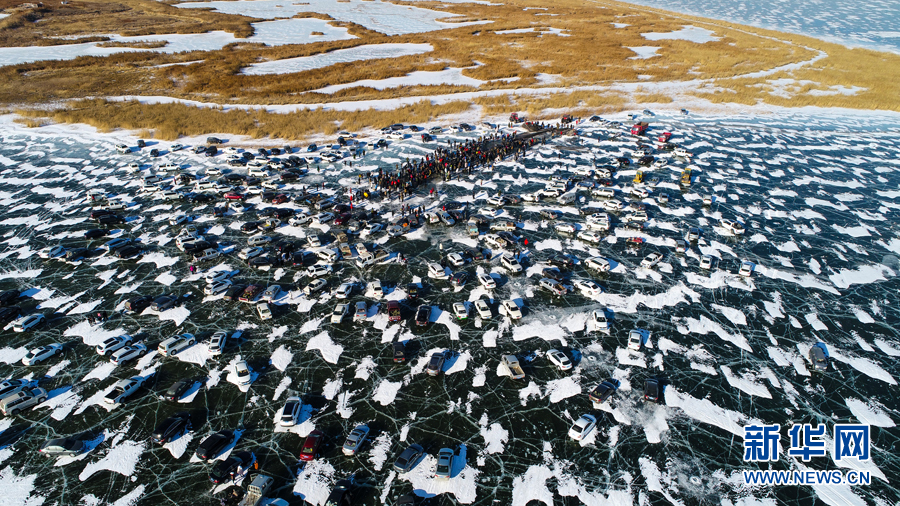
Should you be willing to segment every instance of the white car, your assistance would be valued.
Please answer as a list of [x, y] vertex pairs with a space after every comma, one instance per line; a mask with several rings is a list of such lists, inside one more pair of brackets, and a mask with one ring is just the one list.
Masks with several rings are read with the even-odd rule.
[[482, 273], [477, 276], [478, 280], [484, 288], [491, 290], [496, 288], [496, 282], [493, 277], [486, 273]]
[[222, 255], [216, 249], [208, 248], [199, 253], [195, 254], [193, 258], [195, 261], [200, 262], [212, 260], [217, 258]]
[[308, 277], [316, 278], [328, 275], [332, 272], [332, 268], [330, 265], [326, 265], [316, 264], [308, 267], [306, 273]]
[[204, 288], [204, 294], [212, 296], [221, 294], [228, 290], [234, 284], [229, 280], [222, 280], [211, 283]]
[[562, 233], [567, 233], [571, 234], [576, 232], [576, 226], [571, 223], [561, 222], [555, 224], [554, 227], [555, 230]]
[[355, 311], [353, 319], [354, 322], [362, 322], [366, 320], [367, 316], [367, 303], [363, 301], [358, 301], [355, 305]]
[[593, 415], [587, 414], [583, 414], [573, 425], [568, 432], [568, 436], [577, 441], [581, 441], [593, 431], [596, 425], [596, 419]]
[[577, 237], [581, 240], [584, 241], [596, 244], [602, 241], [602, 236], [592, 231], [586, 231], [579, 233]]
[[271, 285], [264, 291], [261, 297], [262, 301], [270, 302], [278, 298], [282, 291], [280, 285]]
[[448, 262], [454, 267], [460, 267], [465, 265], [465, 261], [462, 256], [458, 253], [450, 253], [447, 258]]
[[520, 308], [515, 301], [511, 300], [507, 300], [502, 302], [501, 306], [502, 310], [509, 318], [513, 320], [517, 320], [522, 318], [522, 312]]
[[29, 330], [41, 323], [45, 320], [44, 314], [31, 314], [20, 318], [14, 322], [13, 327], [14, 332], [24, 332]]
[[173, 356], [196, 343], [195, 338], [192, 334], [184, 333], [186, 334], [177, 335], [169, 338], [161, 342], [158, 346], [158, 352], [163, 356]]
[[112, 390], [104, 396], [104, 401], [108, 404], [120, 404], [129, 396], [138, 390], [144, 382], [146, 378], [138, 376], [118, 381]]
[[635, 197], [641, 198], [645, 198], [649, 197], [649, 191], [644, 188], [633, 188], [631, 191], [631, 195]]
[[634, 329], [630, 331], [628, 339], [628, 348], [636, 351], [640, 351], [644, 341], [644, 332], [639, 329]]
[[133, 339], [130, 335], [122, 335], [121, 336], [111, 337], [104, 340], [101, 344], [97, 345], [96, 350], [99, 355], [108, 355], [132, 343]]
[[327, 285], [327, 281], [321, 278], [314, 279], [308, 284], [303, 288], [303, 293], [309, 296], [320, 291]]
[[178, 151], [182, 149], [184, 149], [184, 147], [183, 145], [179, 143], [175, 143], [170, 146], [169, 151], [172, 152]]
[[453, 312], [456, 318], [460, 320], [464, 320], [468, 318], [469, 314], [469, 310], [465, 303], [461, 302], [455, 302], [452, 306]]
[[311, 222], [312, 216], [304, 212], [303, 213], [299, 213], [289, 219], [288, 222], [291, 226], [298, 226], [305, 225]]
[[739, 272], [740, 276], [750, 277], [754, 269], [754, 264], [748, 261], [744, 261], [741, 265]]
[[349, 304], [338, 304], [334, 309], [330, 320], [332, 324], [340, 324], [349, 311]]
[[315, 219], [316, 223], [322, 225], [331, 222], [334, 218], [334, 214], [330, 212], [322, 212], [315, 216], [314, 221]]
[[503, 255], [500, 260], [502, 266], [508, 270], [513, 273], [520, 273], [524, 270], [520, 262], [511, 256]]
[[475, 301], [474, 305], [477, 313], [483, 319], [489, 319], [492, 317], [492, 313], [490, 307], [484, 299], [480, 299]]
[[268, 302], [260, 302], [256, 305], [256, 309], [261, 320], [265, 321], [273, 318], [273, 315], [269, 306]]
[[21, 362], [26, 366], [35, 365], [51, 357], [61, 354], [63, 351], [62, 345], [57, 343], [47, 345], [36, 348], [28, 352]]
[[606, 311], [602, 309], [598, 309], [593, 311], [591, 315], [591, 319], [594, 329], [599, 331], [603, 331], [605, 332], [611, 329], [612, 324], [606, 314]]
[[302, 406], [301, 398], [293, 396], [286, 399], [285, 404], [280, 411], [278, 417], [279, 423], [281, 426], [290, 427], [296, 425], [300, 415]]
[[503, 206], [506, 202], [505, 198], [499, 195], [495, 195], [487, 199], [486, 203], [492, 206], [499, 207]]
[[433, 279], [443, 280], [449, 278], [449, 276], [446, 272], [445, 268], [438, 264], [433, 262], [428, 264], [428, 272], [429, 276]]
[[713, 261], [713, 257], [710, 255], [704, 255], [701, 257], [700, 264], [700, 268], [708, 270], [712, 268]]
[[372, 297], [378, 299], [383, 298], [384, 294], [383, 288], [380, 280], [375, 280], [369, 284], [369, 291]]
[[564, 371], [569, 370], [573, 368], [573, 364], [569, 359], [564, 353], [560, 351], [555, 349], [548, 350], [547, 356], [551, 363], [557, 366], [560, 370]]
[[369, 235], [382, 231], [385, 227], [379, 223], [370, 223], [365, 227], [364, 232]]
[[[225, 331], [218, 331], [213, 334], [208, 345], [208, 353], [213, 356], [220, 355], [224, 350], [227, 345], [228, 337], [228, 333]], [[234, 340], [239, 339], [243, 332], [239, 330], [233, 333], [231, 337]]]
[[609, 211], [613, 212], [621, 210], [624, 207], [621, 201], [614, 199], [610, 199], [603, 202], [603, 207]]
[[604, 258], [600, 257], [590, 257], [584, 261], [585, 265], [589, 268], [596, 270], [600, 272], [607, 272], [610, 270], [611, 266], [608, 260]]
[[662, 253], [654, 252], [649, 254], [642, 260], [641, 265], [642, 268], [651, 268], [657, 264], [662, 258]]
[[185, 215], [178, 215], [171, 217], [169, 220], [169, 224], [172, 226], [177, 226], [182, 224], [188, 221], [190, 219]]
[[252, 381], [252, 374], [250, 369], [245, 360], [240, 359], [235, 363], [233, 371], [237, 380], [238, 384], [241, 386], [248, 386]]
[[239, 272], [236, 270], [232, 271], [224, 270], [212, 272], [207, 274], [204, 279], [208, 284], [212, 284], [216, 282], [227, 280]]
[[143, 355], [147, 352], [146, 346], [142, 344], [135, 344], [121, 349], [113, 353], [110, 359], [111, 364], [118, 365]]
[[542, 288], [549, 291], [554, 294], [558, 296], [564, 296], [567, 292], [567, 288], [558, 281], [548, 278], [543, 278], [539, 280], [538, 285]]
[[66, 249], [60, 245], [43, 249], [38, 252], [39, 257], [45, 259], [51, 259], [63, 257], [66, 253]]
[[574, 287], [580, 292], [585, 295], [590, 296], [594, 296], [599, 295], [603, 292], [603, 288], [599, 285], [593, 281], [589, 280], [576, 279], [573, 282]]
[[273, 240], [270, 236], [261, 235], [259, 236], [253, 236], [248, 239], [248, 246], [261, 246], [269, 243]]
[[733, 235], [742, 235], [745, 229], [741, 223], [733, 220], [724, 219], [720, 221], [720, 226], [725, 229], [729, 231]]
[[355, 284], [348, 282], [346, 283], [342, 283], [337, 289], [335, 293], [335, 297], [339, 299], [346, 299], [351, 296], [354, 290]]

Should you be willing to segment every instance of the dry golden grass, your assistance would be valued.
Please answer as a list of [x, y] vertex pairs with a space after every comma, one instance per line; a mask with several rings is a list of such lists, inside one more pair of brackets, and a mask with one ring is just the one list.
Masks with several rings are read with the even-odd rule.
[[[459, 27], [428, 33], [388, 36], [351, 23], [336, 21], [324, 14], [302, 13], [296, 17], [316, 17], [347, 28], [357, 39], [272, 47], [238, 42], [216, 51], [179, 54], [125, 53], [103, 58], [86, 57], [71, 61], [45, 62], [0, 68], [0, 103], [26, 104], [94, 96], [135, 95], [163, 95], [206, 102], [256, 104], [322, 103], [338, 100], [366, 100], [540, 86], [538, 73], [559, 76], [554, 86], [606, 85], [648, 75], [655, 81], [710, 79], [718, 91], [697, 94], [714, 102], [767, 103], [782, 105], [813, 105], [898, 109], [900, 56], [846, 48], [805, 37], [698, 18], [613, 1], [557, 0], [551, 3], [534, 0], [506, 0], [501, 4], [450, 4], [416, 1], [395, 3], [459, 14], [443, 21], [492, 20], [491, 24]], [[185, 124], [169, 119], [153, 106], [88, 102], [79, 104], [72, 112], [54, 111], [55, 121], [85, 121], [101, 128], [152, 128], [164, 138], [207, 131], [296, 138], [313, 133], [412, 120], [386, 120], [389, 113], [370, 111], [356, 113], [312, 112], [281, 116], [255, 112], [220, 112], [206, 110], [192, 114], [180, 106], [167, 112]], [[97, 32], [98, 18], [123, 20], [121, 31], [132, 34], [152, 29], [156, 33], [225, 29], [245, 37], [252, 29], [249, 19], [194, 9], [180, 9], [152, 0], [117, 0], [113, 2], [73, 2], [67, 7], [46, 4], [46, 12], [26, 11], [1, 21], [12, 35], [0, 31], [0, 43], [30, 37], [39, 42], [49, 35], [84, 35]], [[256, 62], [313, 55], [361, 45], [385, 43], [430, 43], [435, 50], [427, 54], [333, 65], [327, 68], [285, 75], [255, 76], [241, 74], [241, 69]], [[552, 95], [479, 98], [474, 101], [487, 115], [518, 111], [538, 119], [563, 109], [593, 113], [623, 110], [627, 97], [611, 93], [579, 92]], [[405, 87], [381, 90], [363, 87], [348, 88], [332, 95], [312, 92], [329, 85], [402, 76], [417, 70], [440, 70], [448, 67], [465, 67], [464, 75], [487, 82], [478, 87], [442, 85]], [[686, 24], [708, 28], [722, 39], [702, 44], [679, 40], [654, 41], [660, 57], [632, 61], [633, 52], [625, 47], [644, 44], [640, 33], [676, 31]], [[798, 88], [791, 99], [774, 96], [762, 85], [768, 80], [782, 77], [809, 80], [821, 84]], [[821, 49], [830, 55], [807, 68], [762, 79], [740, 78], [745, 74], [812, 59]], [[833, 86], [858, 86], [866, 89], [854, 95], [813, 96], [809, 91]], [[665, 94], [638, 91], [632, 99], [639, 103], [665, 103], [674, 100]], [[453, 110], [421, 105], [399, 114], [446, 114]], [[42, 32], [24, 36], [23, 28], [35, 23], [26, 16], [42, 18]], [[532, 32], [497, 35], [496, 31], [534, 27]], [[549, 26], [564, 30], [568, 37], [560, 37], [545, 31]], [[159, 68], [162, 64], [198, 61], [203, 63]], [[628, 28], [611, 28], [627, 15]], [[156, 127], [141, 118], [146, 115], [160, 122]], [[526, 7], [545, 7], [550, 10], [522, 10]]]
[[150, 40], [138, 40], [136, 41], [110, 41], [102, 42], [97, 45], [98, 47], [113, 48], [120, 47], [129, 48], [152, 49], [162, 48], [168, 45], [168, 42], [163, 40], [154, 41]]
[[638, 93], [633, 96], [634, 101], [637, 103], [670, 103], [674, 101], [672, 97], [663, 93]]
[[329, 134], [342, 130], [358, 130], [368, 127], [381, 127], [396, 123], [424, 123], [444, 115], [463, 112], [471, 106], [467, 102], [459, 101], [438, 105], [425, 101], [393, 110], [336, 111], [306, 110], [288, 114], [270, 113], [256, 109], [223, 111], [211, 108], [200, 108], [179, 104], [142, 104], [138, 102], [110, 102], [100, 99], [75, 102], [70, 107], [52, 111], [21, 109], [15, 111], [29, 121], [39, 121], [43, 118], [49, 118], [56, 122], [88, 124], [105, 133], [120, 128], [140, 131], [143, 137], [172, 140], [185, 135], [200, 135], [212, 132], [246, 135], [255, 138], [302, 139], [313, 134]]
[[15, 118], [15, 122], [23, 125], [29, 128], [36, 128], [44, 126], [50, 123], [46, 118], [38, 118], [18, 117], [20, 118]]

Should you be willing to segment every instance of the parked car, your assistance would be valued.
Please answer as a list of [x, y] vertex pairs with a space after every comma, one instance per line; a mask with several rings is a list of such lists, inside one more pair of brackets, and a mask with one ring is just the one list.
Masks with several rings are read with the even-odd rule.
[[236, 454], [232, 454], [232, 456], [216, 465], [210, 475], [210, 479], [213, 483], [218, 484], [225, 483], [232, 480], [234, 476], [238, 474], [244, 470], [249, 468], [255, 459], [255, 455], [250, 452], [240, 452]]
[[644, 332], [640, 329], [634, 329], [630, 331], [628, 339], [628, 348], [636, 351], [640, 351], [644, 341]]
[[660, 381], [656, 378], [648, 378], [645, 380], [644, 393], [644, 399], [653, 402], [658, 402], [662, 394], [664, 388]]
[[41, 454], [48, 457], [75, 456], [79, 454], [85, 449], [84, 441], [75, 437], [70, 437], [66, 438], [60, 438], [48, 440], [42, 444], [38, 451]]
[[209, 436], [202, 441], [195, 452], [197, 458], [204, 461], [213, 459], [223, 452], [228, 445], [234, 443], [236, 436], [233, 430], [223, 430]]
[[319, 450], [324, 440], [325, 435], [322, 431], [316, 430], [312, 430], [307, 437], [300, 451], [300, 455], [299, 457], [301, 461], [312, 461], [318, 456]]
[[340, 324], [349, 312], [349, 304], [337, 304], [332, 313], [330, 320], [332, 324]]
[[564, 353], [556, 349], [552, 349], [547, 352], [547, 356], [551, 363], [557, 366], [560, 370], [564, 371], [572, 369], [573, 366], [571, 361], [569, 359]]
[[568, 433], [569, 437], [577, 441], [581, 441], [593, 431], [596, 425], [596, 418], [592, 415], [588, 414], [584, 414], [573, 424]]
[[13, 325], [13, 331], [21, 333], [30, 330], [45, 321], [44, 315], [38, 313], [25, 316], [18, 319]]
[[454, 450], [449, 448], [443, 448], [439, 450], [437, 463], [435, 473], [435, 478], [441, 480], [446, 480], [451, 477], [453, 461], [455, 454]]
[[346, 439], [342, 447], [342, 451], [344, 455], [351, 456], [355, 455], [359, 450], [367, 438], [370, 431], [369, 427], [366, 425], [357, 425], [350, 433]]
[[179, 401], [193, 386], [196, 380], [192, 379], [182, 379], [176, 382], [163, 394], [162, 399], [170, 401]]
[[492, 313], [490, 307], [486, 301], [482, 299], [477, 299], [474, 303], [475, 308], [478, 315], [483, 319], [489, 319], [492, 317]]
[[113, 389], [104, 396], [104, 401], [108, 404], [118, 404], [123, 403], [125, 399], [137, 391], [143, 384], [146, 379], [145, 377], [137, 376], [121, 380], [116, 383]]
[[63, 349], [62, 345], [57, 343], [46, 345], [30, 350], [22, 360], [22, 364], [27, 366], [36, 365], [51, 357], [56, 356], [62, 353]]
[[424, 450], [422, 446], [418, 444], [412, 444], [404, 450], [394, 463], [394, 469], [399, 473], [405, 473], [411, 470], [422, 456], [424, 452]]
[[590, 392], [589, 399], [594, 403], [602, 403], [609, 399], [618, 389], [620, 385], [620, 381], [609, 377], [609, 379], [602, 382]]
[[823, 372], [827, 370], [830, 357], [826, 344], [822, 342], [818, 342], [810, 348], [809, 355], [810, 361], [812, 364], [814, 371]]
[[504, 312], [510, 319], [515, 320], [521, 319], [523, 315], [522, 314], [521, 310], [516, 302], [512, 300], [507, 300], [502, 302], [501, 306]]
[[279, 424], [286, 427], [293, 426], [297, 423], [301, 412], [302, 405], [301, 398], [294, 396], [287, 399], [279, 414]]
[[431, 357], [426, 367], [426, 373], [430, 376], [438, 376], [442, 371], [446, 356], [446, 352], [435, 352]]
[[113, 353], [109, 361], [115, 365], [119, 365], [133, 359], [143, 355], [147, 353], [147, 347], [143, 344], [136, 344], [120, 349]]
[[0, 400], [0, 409], [4, 416], [14, 416], [23, 410], [40, 404], [47, 400], [48, 396], [47, 391], [42, 388], [34, 388], [23, 390], [8, 396]]

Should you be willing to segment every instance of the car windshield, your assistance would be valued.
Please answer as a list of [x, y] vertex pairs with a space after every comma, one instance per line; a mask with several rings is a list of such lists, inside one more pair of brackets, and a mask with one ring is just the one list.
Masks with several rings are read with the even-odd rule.
[[572, 427], [573, 432], [578, 432], [578, 433], [582, 432], [583, 428], [579, 425], [577, 424]]
[[450, 473], [449, 472], [449, 466], [447, 465], [438, 465], [437, 468], [437, 473], [446, 474]]

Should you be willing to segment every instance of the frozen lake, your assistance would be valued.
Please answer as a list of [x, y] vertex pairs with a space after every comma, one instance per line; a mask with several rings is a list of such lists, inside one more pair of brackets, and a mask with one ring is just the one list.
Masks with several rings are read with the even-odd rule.
[[[624, 113], [610, 116], [624, 126], [582, 121], [578, 137], [556, 137], [494, 167], [434, 185], [437, 198], [428, 198], [428, 184], [402, 203], [437, 212], [454, 200], [497, 222], [512, 222], [529, 245], [524, 251], [525, 274], [513, 275], [498, 261], [503, 247], [455, 270], [491, 275], [498, 287], [486, 290], [473, 280], [461, 288], [430, 277], [426, 266], [464, 248], [489, 247], [459, 226], [428, 224], [396, 239], [378, 233], [350, 238], [352, 243], [386, 246], [392, 257], [364, 270], [351, 261], [337, 262], [323, 294], [306, 298], [297, 289], [310, 281], [301, 267], [251, 268], [235, 254], [248, 243], [240, 224], [259, 219], [269, 204], [251, 195], [252, 210], [219, 218], [212, 217], [213, 202], [165, 201], [139, 192], [142, 183], [126, 164], [143, 163], [143, 174], [168, 161], [203, 179], [213, 167], [240, 174], [247, 172], [185, 150], [168, 154], [169, 142], [149, 141], [145, 150], [118, 156], [113, 145], [136, 138], [65, 125], [29, 130], [0, 116], [0, 290], [21, 289], [20, 308], [48, 315], [49, 322], [30, 333], [3, 332], [0, 377], [38, 379], [51, 398], [36, 409], [0, 420], [0, 461], [6, 504], [217, 504], [229, 486], [209, 483], [214, 465], [190, 460], [201, 440], [225, 428], [241, 434], [220, 458], [251, 450], [262, 472], [275, 477], [276, 495], [298, 504], [322, 504], [334, 482], [353, 473], [361, 486], [355, 505], [390, 505], [403, 493], [440, 497], [440, 504], [509, 505], [641, 504], [646, 501], [691, 505], [817, 502], [831, 506], [895, 504], [900, 498], [895, 478], [900, 459], [897, 442], [900, 312], [896, 282], [900, 269], [899, 127], [894, 116], [784, 112], [759, 116], [749, 113], [726, 116], [644, 115], [653, 138], [665, 131], [694, 157], [689, 161], [654, 149], [665, 166], [644, 169], [646, 198], [630, 197], [636, 167], [622, 167], [609, 183], [621, 202], [644, 205], [649, 216], [642, 230], [627, 228], [625, 211], [610, 212], [613, 227], [596, 242], [556, 230], [561, 221], [586, 231], [586, 214], [603, 212], [605, 199], [591, 194], [589, 171], [637, 155]], [[742, 426], [752, 423], [816, 422], [863, 420], [873, 425], [872, 485], [862, 487], [777, 489], [741, 487], [742, 451]], [[297, 154], [311, 159], [312, 173], [277, 190], [296, 195], [305, 186], [322, 185], [321, 194], [340, 196], [364, 175], [431, 154], [436, 145], [407, 130], [407, 138], [373, 150], [377, 136], [364, 139], [367, 153], [348, 164], [324, 162], [298, 145]], [[94, 189], [128, 205], [111, 236], [133, 238], [147, 250], [139, 260], [121, 260], [99, 251], [77, 265], [39, 258], [38, 251], [52, 245], [97, 248], [109, 239], [86, 241], [83, 232], [94, 227], [85, 191]], [[168, 359], [154, 353], [116, 368], [90, 347], [111, 336], [129, 333], [154, 348], [164, 338], [187, 331], [198, 335], [243, 328], [247, 340], [214, 358], [200, 344]], [[203, 294], [205, 273], [235, 269], [234, 283], [283, 286], [273, 306], [276, 318], [261, 322], [252, 306]], [[189, 216], [226, 255], [190, 274], [188, 257], [174, 247], [179, 229], [168, 221], [180, 214]], [[565, 281], [596, 280], [604, 292], [553, 297], [536, 285], [554, 252], [577, 258]], [[486, 200], [495, 194], [523, 196], [570, 177], [580, 185], [571, 205], [551, 199], [492, 208]], [[339, 283], [353, 280], [361, 287], [347, 302], [368, 304], [365, 322], [329, 324]], [[86, 434], [89, 451], [77, 458], [47, 459], [34, 451], [47, 438]], [[163, 447], [148, 440], [158, 422], [182, 410], [192, 414], [193, 432]], [[117, 314], [127, 299], [140, 295], [176, 294], [183, 304], [165, 313]], [[118, 379], [154, 373], [155, 379], [120, 407], [108, 408], [101, 399]], [[268, 234], [308, 250], [307, 236], [337, 234], [337, 226], [281, 226]], [[360, 422], [372, 427], [372, 441], [355, 457], [345, 457], [338, 448], [349, 431]], [[302, 468], [296, 462], [305, 437], [313, 428], [325, 432], [328, 442], [320, 458]], [[406, 475], [390, 470], [396, 456], [411, 442], [424, 445], [427, 455]], [[55, 342], [66, 343], [67, 352], [33, 367], [19, 362], [29, 348]], [[573, 420], [584, 412], [597, 416], [599, 427], [580, 444], [565, 436]], [[303, 397], [298, 426], [276, 428], [275, 417], [289, 395]], [[454, 319], [451, 304], [479, 300], [489, 301], [491, 318]], [[819, 340], [827, 344], [833, 360], [827, 373], [812, 373], [807, 350]], [[436, 454], [442, 446], [456, 450], [452, 479], [434, 481]], [[611, 400], [593, 407], [586, 394], [610, 376], [622, 384]], [[356, 199], [353, 211], [376, 211], [387, 222], [402, 202]], [[241, 354], [258, 376], [241, 391], [229, 371]], [[663, 376], [668, 382], [660, 405], [642, 400], [644, 380]], [[462, 134], [446, 128], [435, 136], [442, 147], [492, 133], [482, 127]], [[157, 398], [182, 377], [197, 381], [179, 403]], [[499, 357], [515, 353], [527, 377], [520, 382], [504, 376]], [[607, 309], [614, 326], [609, 335], [594, 331], [590, 318], [596, 309]], [[512, 298], [525, 308], [520, 322], [498, 314], [498, 303]], [[424, 373], [431, 353], [450, 351], [440, 378]], [[576, 366], [560, 372], [546, 357], [550, 349], [563, 350]], [[404, 341], [413, 358], [403, 365], [392, 362], [390, 341]], [[640, 352], [627, 350], [628, 332], [637, 327], [650, 333]], [[388, 300], [403, 300], [402, 321], [389, 324], [383, 309]], [[703, 231], [683, 255], [674, 248], [692, 227]], [[584, 264], [593, 255], [611, 260], [611, 272], [599, 273]], [[411, 321], [419, 304], [432, 305], [427, 327]], [[719, 225], [722, 219], [742, 222], [747, 232], [735, 237]], [[680, 171], [691, 164], [695, 176], [689, 190], [679, 188]], [[100, 310], [115, 315], [106, 323], [90, 326], [85, 316]], [[803, 465], [818, 469], [837, 467], [830, 453]], [[387, 294], [378, 299], [361, 286], [379, 279]], [[664, 255], [654, 269], [639, 266], [651, 251]], [[751, 278], [736, 274], [742, 260], [756, 264]], [[418, 300], [407, 300], [407, 283], [422, 283]], [[778, 467], [792, 468], [803, 463], [783, 452]], [[318, 212], [303, 202], [277, 205]], [[712, 269], [699, 268], [703, 255], [712, 257]], [[150, 147], [162, 149], [162, 159], [146, 156]]]
[[673, 11], [781, 31], [803, 34], [854, 47], [859, 46], [898, 53], [900, 48], [900, 2], [892, 0], [876, 0], [865, 2], [850, 0], [761, 0], [749, 2], [738, 0], [674, 0], [663, 5], [649, 0], [628, 0], [628, 2]]

